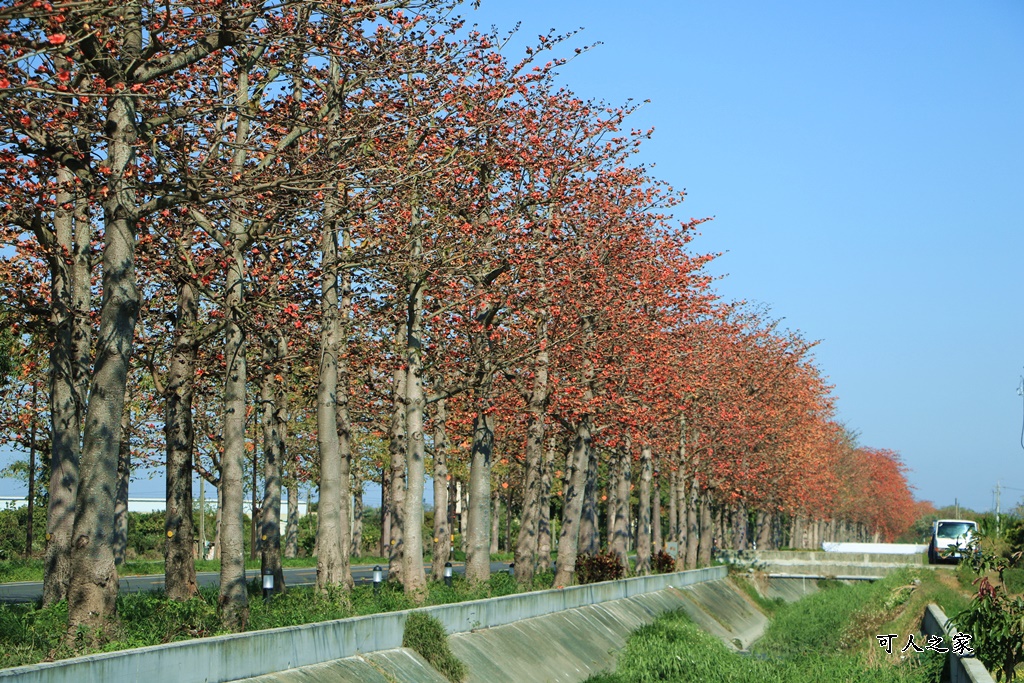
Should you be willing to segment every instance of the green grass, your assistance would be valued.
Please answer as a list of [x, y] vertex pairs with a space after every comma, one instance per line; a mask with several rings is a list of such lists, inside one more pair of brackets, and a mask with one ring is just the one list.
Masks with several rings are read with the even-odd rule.
[[[863, 629], [858, 617], [870, 611], [886, 620], [903, 617], [911, 606], [912, 596], [920, 587], [909, 588], [911, 576], [903, 573], [873, 584], [827, 585], [824, 589], [797, 602], [780, 606], [772, 602], [775, 616], [763, 638], [756, 643], [750, 656], [736, 653], [715, 637], [700, 630], [684, 612], [668, 613], [633, 633], [619, 658], [616, 671], [589, 678], [587, 683], [644, 683], [656, 681], [704, 681], [711, 683], [738, 681], [762, 682], [815, 683], [822, 681], [865, 681], [875, 683], [931, 683], [938, 680], [944, 657], [931, 652], [909, 656], [904, 659], [878, 657], [871, 648], [882, 652], [873, 633], [854, 638], [847, 636], [849, 629]], [[905, 643], [907, 633], [901, 633], [899, 648]]]

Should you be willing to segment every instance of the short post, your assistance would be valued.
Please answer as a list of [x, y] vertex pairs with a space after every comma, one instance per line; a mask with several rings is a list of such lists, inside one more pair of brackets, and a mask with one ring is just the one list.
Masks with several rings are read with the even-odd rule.
[[380, 588], [383, 578], [383, 571], [380, 565], [376, 565], [373, 569], [372, 577], [374, 594], [379, 594]]
[[269, 604], [270, 598], [274, 589], [274, 576], [273, 572], [269, 571], [264, 573], [262, 577], [263, 598], [265, 604]]
[[443, 576], [444, 582], [447, 587], [452, 587], [453, 571], [451, 562], [446, 562], [444, 566], [443, 572]]
[[509, 576], [514, 576], [514, 563], [510, 563], [508, 567], [508, 568], [507, 572]]

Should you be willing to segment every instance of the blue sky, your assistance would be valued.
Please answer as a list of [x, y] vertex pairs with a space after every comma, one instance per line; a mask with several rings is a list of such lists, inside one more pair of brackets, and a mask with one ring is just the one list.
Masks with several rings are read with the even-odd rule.
[[[1024, 8], [1019, 0], [964, 2], [702, 2], [575, 0], [484, 0], [481, 9], [462, 8], [469, 21], [506, 30], [522, 21], [520, 32], [508, 47], [510, 58], [547, 30], [586, 29], [569, 41], [572, 47], [603, 43], [561, 68], [562, 81], [580, 95], [617, 104], [650, 99], [629, 122], [635, 128], [657, 128], [640, 157], [663, 179], [689, 194], [676, 214], [680, 219], [714, 216], [693, 246], [702, 252], [725, 252], [712, 267], [722, 296], [770, 304], [773, 314], [821, 343], [816, 352], [819, 367], [835, 386], [840, 419], [860, 433], [863, 444], [901, 452], [919, 498], [990, 510], [996, 481], [1012, 488], [1003, 495], [1004, 509], [1024, 497], [1024, 451], [1020, 444], [1024, 404], [1014, 391], [1024, 366]], [[132, 487], [132, 496], [162, 496], [163, 480], [144, 478]], [[0, 485], [5, 495], [24, 491], [9, 479]]]
[[571, 45], [602, 44], [561, 68], [563, 82], [579, 94], [612, 102], [652, 100], [633, 117], [632, 127], [657, 129], [641, 155], [659, 177], [688, 192], [677, 218], [714, 216], [694, 248], [724, 254], [713, 266], [722, 296], [770, 304], [773, 314], [821, 343], [816, 352], [819, 367], [835, 386], [841, 420], [860, 433], [862, 444], [900, 451], [920, 499], [990, 510], [996, 481], [1017, 489], [1004, 492], [1003, 508], [1024, 496], [1024, 451], [1021, 447], [1022, 401], [1015, 391], [1024, 363], [1024, 4], [1016, 0], [973, 2], [701, 2], [574, 0], [484, 0], [480, 11], [464, 10], [469, 21], [505, 29], [523, 22], [509, 54], [552, 27], [561, 32], [584, 28]]

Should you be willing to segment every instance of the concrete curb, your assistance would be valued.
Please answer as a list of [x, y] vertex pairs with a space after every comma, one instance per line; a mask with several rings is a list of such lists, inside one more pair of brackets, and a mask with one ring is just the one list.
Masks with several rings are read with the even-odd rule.
[[330, 661], [356, 655], [401, 647], [405, 621], [410, 611], [422, 611], [440, 620], [449, 633], [460, 633], [507, 624], [520, 620], [647, 593], [721, 579], [727, 576], [727, 566], [709, 568], [558, 589], [311, 624], [193, 640], [0, 670], [0, 680], [4, 683], [77, 683], [81, 681], [108, 681], [148, 683], [222, 683]]
[[[981, 662], [973, 657], [960, 657], [950, 649], [948, 656], [950, 679], [951, 683], [995, 683], [994, 679]], [[940, 635], [944, 637], [947, 643], [952, 642], [952, 637], [959, 632], [955, 625], [951, 624], [943, 611], [936, 604], [928, 604], [922, 622], [922, 632], [928, 635]]]

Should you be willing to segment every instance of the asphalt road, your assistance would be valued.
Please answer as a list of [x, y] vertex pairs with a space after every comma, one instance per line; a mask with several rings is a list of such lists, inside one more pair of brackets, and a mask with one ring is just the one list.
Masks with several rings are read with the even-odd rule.
[[[16, 582], [0, 584], [0, 602], [9, 603], [22, 603], [35, 601], [42, 598], [42, 582]], [[164, 574], [152, 575], [120, 577], [119, 586], [121, 592], [133, 592], [162, 591], [164, 586]], [[316, 584], [316, 567], [301, 568], [283, 568], [286, 586], [292, 587]], [[368, 585], [372, 583], [373, 565], [353, 565], [351, 572], [356, 585]], [[196, 575], [199, 587], [215, 587], [219, 585], [219, 572], [201, 572]], [[491, 573], [508, 570], [509, 564], [501, 562], [491, 562]], [[463, 562], [453, 563], [453, 571], [462, 575], [465, 571]], [[247, 580], [259, 577], [259, 570], [247, 569]], [[387, 569], [384, 565], [383, 570], [385, 581], [387, 578]], [[430, 573], [429, 563], [425, 569]]]

